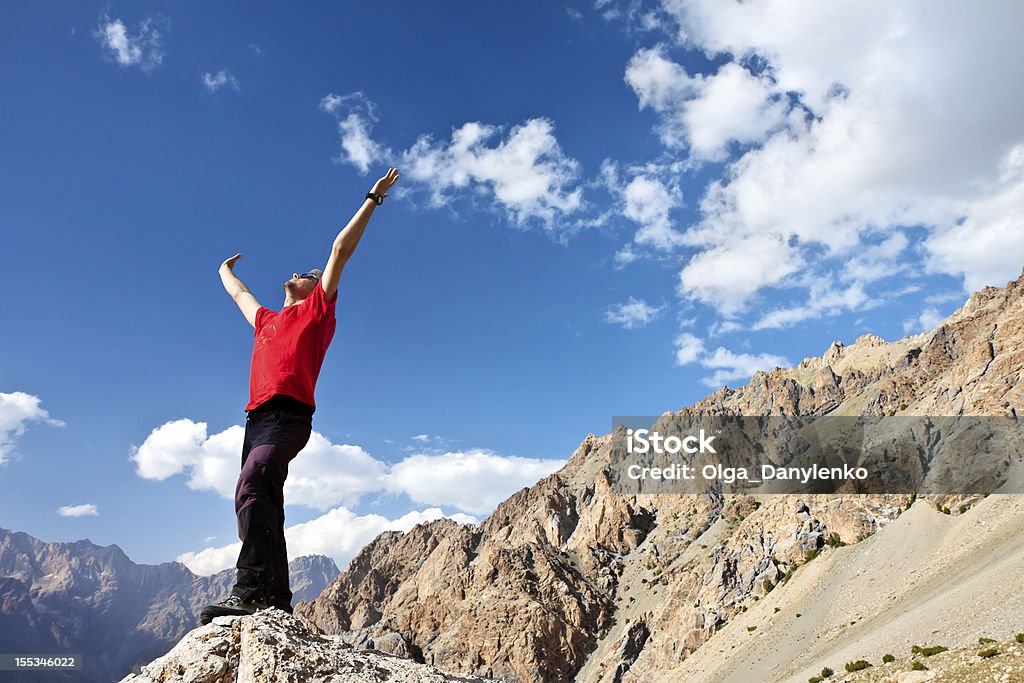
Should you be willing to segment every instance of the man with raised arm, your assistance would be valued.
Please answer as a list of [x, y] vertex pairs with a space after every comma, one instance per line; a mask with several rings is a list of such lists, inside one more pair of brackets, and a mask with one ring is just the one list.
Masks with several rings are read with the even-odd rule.
[[225, 260], [218, 271], [224, 286], [256, 333], [250, 371], [250, 390], [239, 478], [236, 485], [235, 506], [239, 538], [243, 542], [236, 564], [236, 580], [229, 596], [221, 602], [204, 607], [199, 618], [204, 625], [217, 616], [245, 615], [270, 606], [292, 613], [284, 528], [284, 505], [283, 490], [289, 463], [306, 444], [311, 434], [315, 383], [336, 327], [335, 306], [340, 275], [360, 240], [370, 216], [399, 177], [397, 168], [391, 168], [377, 181], [356, 213], [335, 239], [325, 268], [297, 274], [284, 283], [285, 301], [280, 312], [263, 308], [232, 270], [241, 253]]

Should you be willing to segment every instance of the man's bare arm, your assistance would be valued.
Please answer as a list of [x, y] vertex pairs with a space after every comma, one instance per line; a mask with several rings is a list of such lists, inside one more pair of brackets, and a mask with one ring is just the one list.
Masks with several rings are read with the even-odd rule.
[[235, 302], [249, 323], [255, 328], [255, 320], [257, 311], [261, 308], [261, 305], [237, 276], [233, 272], [234, 263], [241, 257], [240, 253], [224, 261], [220, 266], [219, 273], [225, 289]]
[[[326, 299], [330, 300], [337, 290], [341, 275], [346, 263], [354, 252], [362, 236], [371, 215], [376, 207], [376, 203], [373, 199], [367, 198], [346, 226], [339, 233], [333, 243], [331, 252], [321, 283]], [[387, 197], [387, 192], [399, 177], [397, 168], [389, 168], [385, 176], [379, 179], [372, 188], [372, 193]]]

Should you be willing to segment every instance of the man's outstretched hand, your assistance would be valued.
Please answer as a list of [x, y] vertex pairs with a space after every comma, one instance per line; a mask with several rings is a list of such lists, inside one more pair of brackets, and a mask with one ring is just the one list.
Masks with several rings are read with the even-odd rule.
[[221, 265], [221, 269], [233, 270], [233, 267], [236, 261], [241, 257], [241, 253], [238, 253], [233, 256], [225, 260]]
[[373, 193], [382, 195], [383, 197], [387, 197], [388, 190], [392, 187], [399, 177], [397, 168], [389, 168], [385, 176], [378, 180], [373, 187], [372, 192]]

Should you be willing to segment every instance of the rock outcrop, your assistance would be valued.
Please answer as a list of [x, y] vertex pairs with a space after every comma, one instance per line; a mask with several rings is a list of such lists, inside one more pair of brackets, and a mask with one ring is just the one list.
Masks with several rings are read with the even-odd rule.
[[268, 609], [246, 617], [219, 617], [209, 624], [193, 630], [167, 654], [145, 666], [140, 673], [126, 676], [121, 683], [306, 683], [312, 681], [323, 683], [366, 683], [386, 680], [391, 683], [487, 683], [485, 678], [453, 675], [403, 658], [367, 650], [358, 650], [334, 636], [324, 636], [294, 617], [280, 610]]

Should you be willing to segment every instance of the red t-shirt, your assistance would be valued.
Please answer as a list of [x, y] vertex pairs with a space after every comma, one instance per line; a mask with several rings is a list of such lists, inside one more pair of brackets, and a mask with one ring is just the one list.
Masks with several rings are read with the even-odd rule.
[[314, 389], [325, 355], [336, 329], [335, 308], [337, 292], [328, 303], [322, 286], [318, 283], [311, 294], [301, 303], [286, 307], [278, 313], [263, 307], [256, 312], [254, 342], [250, 376], [250, 399], [245, 410], [252, 410], [276, 394], [284, 394], [315, 407]]

